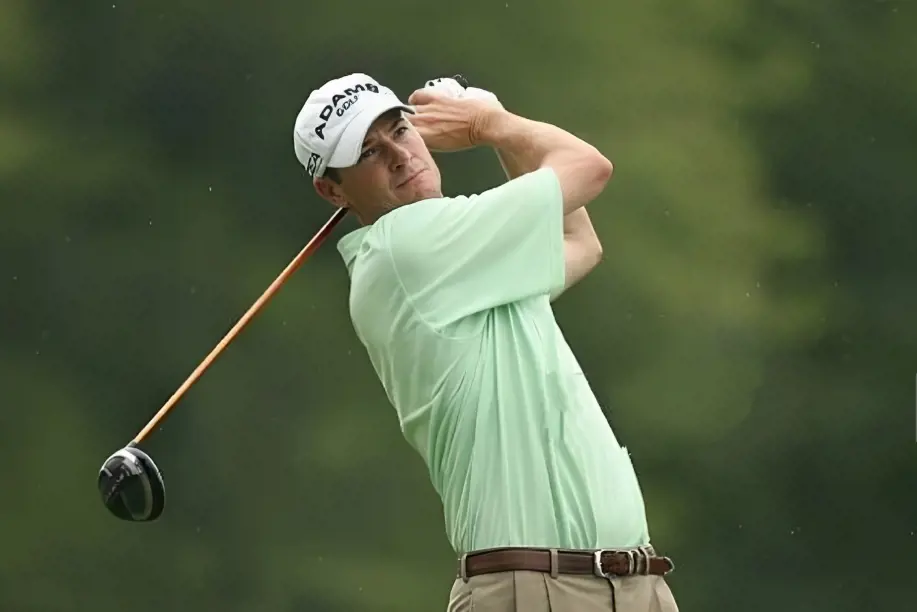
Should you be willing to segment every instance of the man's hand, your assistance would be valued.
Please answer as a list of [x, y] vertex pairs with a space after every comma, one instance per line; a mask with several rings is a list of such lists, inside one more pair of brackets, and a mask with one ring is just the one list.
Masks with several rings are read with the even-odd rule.
[[504, 111], [490, 100], [467, 97], [455, 97], [448, 93], [437, 92], [432, 88], [424, 88], [416, 91], [410, 96], [408, 101], [415, 109], [416, 113], [407, 115], [408, 120], [413, 124], [431, 151], [442, 152], [460, 151], [477, 146], [480, 132], [493, 114]]
[[[504, 107], [496, 95], [488, 90], [470, 86], [461, 74], [454, 77], [443, 77], [427, 80], [424, 89], [451, 98], [471, 98], [486, 101], [498, 110], [504, 110]], [[495, 149], [495, 153], [508, 180], [521, 176], [523, 172], [513, 168], [509, 162], [502, 154], [499, 149]]]

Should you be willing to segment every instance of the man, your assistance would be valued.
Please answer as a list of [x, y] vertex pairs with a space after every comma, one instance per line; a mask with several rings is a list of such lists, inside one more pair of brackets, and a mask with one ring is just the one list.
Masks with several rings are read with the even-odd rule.
[[[601, 248], [584, 207], [602, 192], [612, 173], [612, 164], [592, 146], [559, 128], [507, 112], [493, 96], [464, 95], [462, 87], [427, 87], [414, 92], [406, 103], [366, 74], [353, 74], [331, 81], [311, 93], [294, 123], [294, 149], [320, 196], [355, 215], [362, 225], [337, 243], [351, 279], [349, 307], [354, 327], [398, 415], [404, 436], [427, 464], [433, 485], [442, 500], [448, 537], [459, 559], [448, 612], [486, 610], [494, 612], [673, 611], [678, 609], [663, 576], [673, 568], [670, 560], [657, 556], [649, 541], [642, 496], [627, 451], [619, 445], [553, 315], [550, 302], [585, 276], [600, 260]], [[440, 173], [431, 153], [463, 150], [483, 145], [496, 150], [510, 181], [478, 195], [447, 197], [442, 194]]]

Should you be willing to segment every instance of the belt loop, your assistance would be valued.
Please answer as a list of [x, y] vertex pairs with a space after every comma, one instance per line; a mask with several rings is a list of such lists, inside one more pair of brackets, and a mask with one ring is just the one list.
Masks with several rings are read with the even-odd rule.
[[467, 553], [463, 553], [460, 558], [459, 563], [459, 576], [464, 583], [468, 583], [469, 579], [467, 571], [467, 559], [468, 555]]
[[559, 559], [558, 550], [554, 548], [550, 548], [550, 576], [554, 579], [558, 578], [559, 574]]
[[[649, 575], [649, 552], [643, 547], [637, 549], [639, 555], [638, 559], [637, 568], [637, 572], [641, 575], [645, 576]], [[641, 561], [642, 563], [642, 568], [641, 565]]]
[[637, 574], [637, 551], [633, 549], [628, 549], [626, 552], [628, 560], [628, 575], [631, 576]]

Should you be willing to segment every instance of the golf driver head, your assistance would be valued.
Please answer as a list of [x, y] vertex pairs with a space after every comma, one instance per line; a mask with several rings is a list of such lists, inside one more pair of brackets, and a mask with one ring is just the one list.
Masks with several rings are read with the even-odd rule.
[[149, 455], [132, 444], [111, 455], [104, 463], [99, 473], [98, 486], [103, 502], [110, 512], [120, 519], [135, 522], [155, 521], [161, 514], [165, 504], [165, 488], [161, 473]]

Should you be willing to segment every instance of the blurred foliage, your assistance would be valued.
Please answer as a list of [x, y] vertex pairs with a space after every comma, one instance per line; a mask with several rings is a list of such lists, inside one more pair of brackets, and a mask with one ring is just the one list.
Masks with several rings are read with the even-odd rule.
[[[144, 445], [163, 469], [168, 487], [167, 513], [154, 525], [121, 524], [103, 509], [94, 486], [102, 460], [132, 438], [332, 212], [315, 195], [292, 154], [292, 120], [311, 88], [345, 72], [367, 71], [406, 96], [430, 77], [461, 72], [520, 114], [559, 124], [599, 146], [616, 164], [615, 180], [589, 210], [605, 245], [606, 262], [557, 304], [558, 318], [622, 441], [630, 448], [647, 497], [654, 543], [679, 566], [670, 581], [683, 610], [913, 610], [917, 531], [914, 377], [917, 373], [917, 247], [909, 235], [917, 224], [917, 22], [913, 3], [708, 0], [685, 3], [520, 2], [395, 3], [85, 2], [5, 0], [0, 6], [0, 186], [5, 220], [0, 226], [0, 399], [0, 609], [5, 612], [215, 610], [444, 610], [453, 570], [439, 505], [421, 462], [408, 448], [347, 317], [347, 274], [334, 248], [321, 248], [223, 355]], [[441, 157], [448, 193], [480, 191], [503, 179], [492, 153], [477, 151]]]

